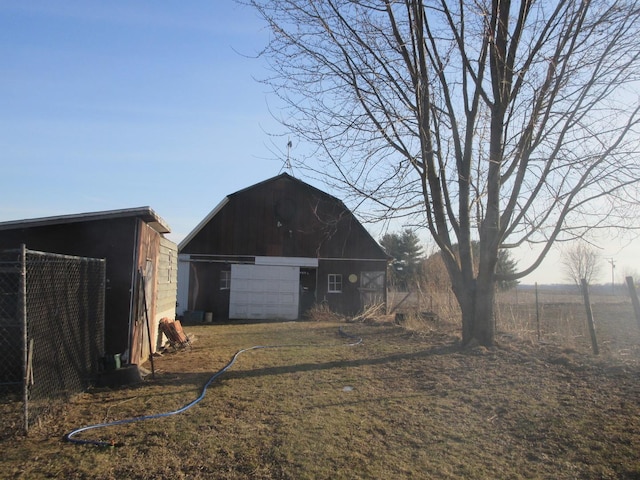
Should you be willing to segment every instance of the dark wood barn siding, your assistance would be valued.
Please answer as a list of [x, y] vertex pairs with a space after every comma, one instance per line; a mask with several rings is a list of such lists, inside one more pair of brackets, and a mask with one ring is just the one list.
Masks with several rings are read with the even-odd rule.
[[105, 304], [105, 347], [106, 353], [114, 354], [124, 352], [128, 346], [128, 331], [131, 283], [137, 218], [121, 218], [115, 219], [23, 228], [0, 231], [0, 249], [18, 248], [23, 243], [30, 249], [70, 255], [99, 258], [106, 258], [106, 270], [107, 282]]
[[212, 312], [214, 319], [219, 320], [224, 319], [228, 319], [229, 313], [229, 307], [230, 289], [221, 289], [220, 281], [221, 271], [225, 270], [230, 272], [232, 265], [225, 263], [200, 261], [191, 263], [190, 274], [190, 284], [192, 287], [189, 309], [195, 311]]
[[[385, 272], [386, 277], [386, 261], [325, 260], [321, 260], [318, 267], [317, 284], [317, 302], [324, 302], [333, 310], [349, 315], [353, 315], [361, 311], [364, 306], [362, 300], [360, 280], [361, 281], [362, 272]], [[328, 292], [328, 278], [329, 274], [338, 274], [342, 276], [342, 293], [332, 293]], [[355, 282], [348, 281], [351, 275], [355, 276]]]
[[181, 253], [192, 254], [242, 255], [325, 258], [386, 258], [380, 248], [357, 220], [339, 200], [293, 178], [285, 175], [230, 195], [228, 203], [182, 248]]

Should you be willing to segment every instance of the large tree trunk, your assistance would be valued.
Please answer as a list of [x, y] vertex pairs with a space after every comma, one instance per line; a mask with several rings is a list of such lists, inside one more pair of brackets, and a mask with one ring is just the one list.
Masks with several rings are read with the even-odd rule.
[[495, 328], [494, 309], [495, 291], [496, 281], [478, 281], [475, 296], [474, 321], [474, 326], [473, 337], [481, 345], [488, 347], [494, 345]]
[[475, 313], [474, 307], [476, 294], [475, 281], [474, 281], [465, 285], [453, 286], [453, 290], [461, 310], [462, 318], [462, 343], [465, 345], [469, 343], [474, 337]]
[[462, 316], [462, 344], [467, 345], [472, 342], [475, 341], [484, 346], [491, 347], [494, 343], [495, 330], [494, 311], [495, 289], [495, 281], [480, 281], [474, 280], [464, 284], [454, 285], [453, 290], [460, 307]]

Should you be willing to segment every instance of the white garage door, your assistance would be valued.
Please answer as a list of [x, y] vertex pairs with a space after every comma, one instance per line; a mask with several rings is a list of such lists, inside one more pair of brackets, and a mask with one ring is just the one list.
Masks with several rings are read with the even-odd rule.
[[229, 313], [229, 319], [280, 319], [295, 320], [298, 316], [299, 290], [299, 266], [245, 265], [237, 265], [233, 264], [231, 271], [230, 306]]

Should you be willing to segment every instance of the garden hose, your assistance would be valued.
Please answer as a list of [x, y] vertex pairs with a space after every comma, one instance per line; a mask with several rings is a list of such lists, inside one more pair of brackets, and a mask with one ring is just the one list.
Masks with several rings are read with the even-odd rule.
[[[205, 397], [208, 387], [219, 377], [232, 367], [238, 357], [242, 354], [252, 350], [276, 348], [308, 347], [310, 345], [257, 345], [251, 347], [239, 350], [233, 356], [227, 365], [213, 374], [203, 386], [200, 396], [191, 402], [176, 410], [162, 413], [141, 416], [109, 422], [91, 425], [76, 429], [64, 436], [65, 440], [71, 443], [86, 445], [93, 445], [103, 447], [113, 447], [121, 445], [115, 441], [91, 440], [76, 439], [75, 436], [83, 432], [96, 429], [127, 424], [177, 415], [186, 411], [196, 405]], [[362, 343], [362, 338], [346, 333], [340, 326], [339, 334], [344, 337], [352, 339], [354, 341], [344, 346], [355, 346]]]

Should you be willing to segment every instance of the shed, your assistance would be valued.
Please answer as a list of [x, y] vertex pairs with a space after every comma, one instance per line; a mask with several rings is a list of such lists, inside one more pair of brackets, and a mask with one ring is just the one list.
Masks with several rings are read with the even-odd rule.
[[[149, 356], [149, 347], [143, 299], [146, 295], [153, 350], [157, 348], [158, 322], [163, 317], [175, 317], [177, 283], [177, 245], [164, 236], [171, 232], [166, 222], [149, 207], [134, 208], [12, 221], [0, 223], [0, 250], [18, 248], [24, 243], [29, 249], [54, 253], [106, 259], [105, 326], [105, 353], [110, 354], [124, 354], [129, 363], [142, 364]], [[144, 296], [141, 289], [143, 275], [146, 287]]]
[[285, 173], [226, 196], [179, 245], [179, 266], [178, 315], [187, 311], [212, 312], [215, 319], [299, 319], [314, 303], [325, 303], [334, 311], [349, 315], [355, 314], [367, 305], [386, 302], [386, 269], [388, 257], [380, 246], [340, 200]]

